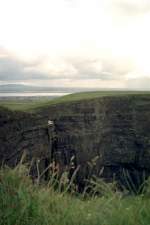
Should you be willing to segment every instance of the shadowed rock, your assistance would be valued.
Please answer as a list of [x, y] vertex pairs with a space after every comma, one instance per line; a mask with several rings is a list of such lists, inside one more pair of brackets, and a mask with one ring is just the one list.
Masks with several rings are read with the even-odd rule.
[[[94, 174], [103, 177], [107, 180], [111, 180], [114, 176], [121, 181], [124, 170], [128, 170], [134, 178], [136, 173], [141, 177], [143, 173], [150, 174], [150, 99], [149, 95], [138, 95], [136, 96], [120, 96], [104, 97], [76, 102], [60, 104], [43, 108], [35, 114], [31, 114], [19, 112], [12, 112], [2, 109], [0, 113], [0, 160], [10, 164], [15, 164], [16, 160], [25, 148], [28, 151], [30, 160], [33, 156], [42, 160], [48, 159], [49, 163], [54, 158], [60, 163], [62, 168], [68, 167], [73, 156], [75, 167], [80, 166], [78, 173], [77, 180], [80, 185], [84, 185], [84, 179], [88, 179]], [[54, 131], [48, 130], [48, 121], [54, 121], [56, 137], [51, 139], [50, 137], [54, 135]]]

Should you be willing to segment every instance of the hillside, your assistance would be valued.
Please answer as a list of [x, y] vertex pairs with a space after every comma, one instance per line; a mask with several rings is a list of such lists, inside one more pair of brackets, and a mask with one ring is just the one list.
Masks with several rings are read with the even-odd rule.
[[31, 101], [26, 98], [20, 100], [13, 98], [11, 100], [7, 99], [9, 100], [2, 99], [4, 100], [0, 100], [0, 106], [6, 107], [7, 108], [11, 110], [30, 111], [31, 111], [44, 107], [52, 105], [55, 105], [63, 103], [83, 101], [108, 96], [126, 96], [134, 95], [135, 96], [145, 96], [143, 95], [149, 96], [150, 94], [150, 92], [146, 91], [103, 91], [97, 91], [93, 92], [83, 92], [71, 94], [62, 97], [58, 97], [54, 99], [48, 100], [48, 99], [43, 97], [37, 101]]

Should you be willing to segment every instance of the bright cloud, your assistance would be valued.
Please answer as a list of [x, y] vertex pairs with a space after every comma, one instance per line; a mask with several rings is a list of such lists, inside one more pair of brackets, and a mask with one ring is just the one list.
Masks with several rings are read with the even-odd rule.
[[0, 81], [9, 82], [26, 82], [40, 85], [87, 87], [121, 87], [148, 88], [147, 82], [150, 80], [150, 66], [149, 62], [150, 54], [150, 32], [149, 28], [150, 18], [150, 4], [148, 0], [57, 0], [4, 0], [0, 0]]

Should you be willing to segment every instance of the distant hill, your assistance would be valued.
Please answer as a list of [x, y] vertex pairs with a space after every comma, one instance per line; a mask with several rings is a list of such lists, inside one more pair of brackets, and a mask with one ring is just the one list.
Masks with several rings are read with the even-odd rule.
[[34, 89], [34, 86], [30, 86], [15, 84], [8, 84], [6, 85], [0, 85], [0, 92], [18, 92], [31, 91], [36, 90], [36, 86]]
[[33, 86], [18, 84], [7, 84], [5, 85], [0, 85], [0, 93], [4, 93], [9, 92], [7, 93], [20, 92], [43, 92], [60, 93], [73, 93], [77, 92], [94, 91], [99, 89], [83, 88], [73, 88], [57, 87], [45, 87]]

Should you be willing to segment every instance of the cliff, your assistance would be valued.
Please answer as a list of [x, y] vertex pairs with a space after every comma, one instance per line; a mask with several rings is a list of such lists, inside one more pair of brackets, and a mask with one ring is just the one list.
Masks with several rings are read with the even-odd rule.
[[[150, 172], [150, 95], [133, 95], [131, 96], [109, 96], [92, 99], [47, 106], [40, 109], [33, 114], [18, 112], [11, 112], [3, 109], [0, 113], [0, 159], [10, 164], [14, 164], [16, 160], [20, 155], [24, 149], [26, 149], [30, 159], [33, 157], [42, 159], [44, 163], [50, 161], [54, 158], [60, 163], [62, 168], [68, 167], [72, 158], [75, 168], [80, 165], [78, 173], [77, 180], [82, 186], [84, 179], [89, 179], [92, 174], [111, 180], [115, 175], [116, 179], [122, 180], [124, 170], [128, 170], [131, 176], [138, 182], [139, 178], [142, 179], [143, 173], [149, 176]], [[49, 138], [55, 134], [53, 128], [50, 132], [47, 124], [48, 120], [54, 120], [56, 138]], [[45, 164], [41, 164], [43, 169]]]
[[48, 123], [43, 123], [38, 115], [34, 114], [14, 111], [11, 111], [4, 108], [0, 108], [0, 165], [6, 164], [13, 167], [19, 163], [24, 153], [25, 153], [27, 162], [32, 162], [32, 172], [35, 176], [37, 175], [36, 162], [38, 159], [39, 163], [39, 168], [41, 171], [44, 170], [47, 165], [50, 161], [51, 157], [51, 143], [52, 145], [51, 139], [53, 135], [53, 127], [48, 126]]

